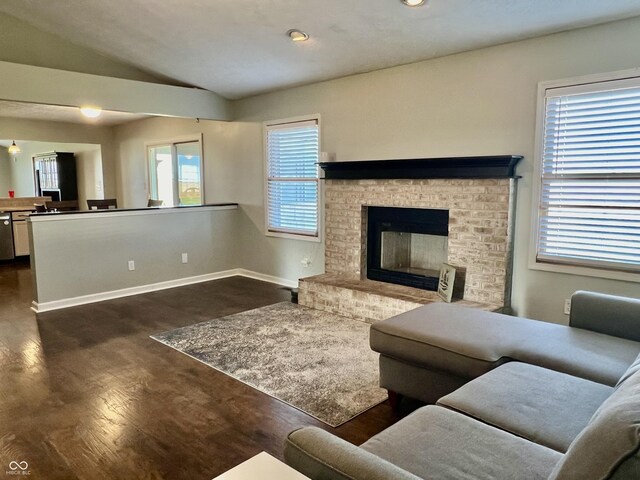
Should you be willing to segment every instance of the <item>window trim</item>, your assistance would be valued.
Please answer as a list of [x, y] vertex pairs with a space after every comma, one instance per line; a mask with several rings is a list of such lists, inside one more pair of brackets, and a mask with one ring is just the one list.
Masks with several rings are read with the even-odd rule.
[[640, 68], [633, 69], [588, 75], [548, 81], [539, 82], [537, 91], [536, 120], [533, 164], [531, 189], [532, 193], [532, 208], [528, 262], [528, 269], [542, 271], [633, 282], [640, 282], [640, 274], [621, 270], [615, 270], [605, 267], [595, 267], [543, 262], [537, 260], [540, 220], [540, 197], [542, 189], [542, 153], [544, 149], [543, 139], [544, 135], [544, 122], [546, 114], [546, 91], [552, 89], [558, 91], [565, 88], [570, 88], [575, 94], [581, 87], [586, 91], [592, 90], [594, 84], [612, 81], [621, 81], [628, 80], [636, 85], [640, 84]]
[[202, 133], [195, 133], [195, 134], [172, 137], [149, 141], [144, 142], [145, 181], [145, 187], [147, 199], [151, 198], [151, 185], [149, 161], [149, 148], [159, 146], [170, 145], [172, 149], [172, 154], [175, 153], [175, 144], [186, 143], [197, 141], [199, 143], [200, 159], [200, 185], [202, 202], [201, 205], [207, 205], [207, 197], [205, 177], [204, 145]]
[[267, 121], [263, 122], [262, 132], [263, 144], [263, 195], [264, 217], [264, 235], [270, 237], [291, 239], [319, 243], [323, 241], [324, 235], [324, 192], [323, 171], [319, 168], [318, 175], [318, 186], [317, 211], [318, 231], [317, 235], [299, 234], [295, 233], [271, 231], [269, 228], [268, 205], [268, 162], [267, 135], [268, 127], [279, 125], [294, 123], [299, 123], [313, 121], [317, 122], [318, 132], [319, 158], [322, 154], [322, 146], [321, 117], [319, 113]]

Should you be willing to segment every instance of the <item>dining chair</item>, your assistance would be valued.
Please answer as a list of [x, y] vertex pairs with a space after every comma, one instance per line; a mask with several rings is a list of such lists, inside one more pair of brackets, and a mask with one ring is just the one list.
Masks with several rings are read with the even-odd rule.
[[71, 211], [75, 211], [79, 210], [79, 202], [76, 200], [68, 200], [64, 201], [55, 201], [45, 202], [45, 207], [47, 211], [56, 211], [60, 212]]
[[113, 198], [108, 199], [87, 199], [88, 210], [100, 210], [113, 209], [117, 209], [117, 199]]

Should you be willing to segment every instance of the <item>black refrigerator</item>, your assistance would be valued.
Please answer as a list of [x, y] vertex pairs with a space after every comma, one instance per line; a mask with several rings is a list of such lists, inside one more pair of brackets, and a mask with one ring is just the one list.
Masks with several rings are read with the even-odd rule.
[[66, 152], [50, 152], [52, 153], [40, 154], [33, 157], [36, 196], [48, 196], [54, 201], [78, 200], [78, 194], [76, 166], [74, 153]]

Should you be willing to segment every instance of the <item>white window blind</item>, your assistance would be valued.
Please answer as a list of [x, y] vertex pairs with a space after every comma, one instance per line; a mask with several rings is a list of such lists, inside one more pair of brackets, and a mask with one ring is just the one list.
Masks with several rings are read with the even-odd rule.
[[629, 88], [629, 80], [622, 83], [618, 81], [604, 82], [578, 87], [547, 90], [546, 97], [537, 257], [536, 261], [640, 272], [640, 78]]
[[266, 126], [267, 184], [267, 228], [268, 232], [294, 234], [314, 237], [318, 237], [318, 211], [319, 189], [318, 169], [319, 153], [319, 140], [318, 121], [306, 121]]

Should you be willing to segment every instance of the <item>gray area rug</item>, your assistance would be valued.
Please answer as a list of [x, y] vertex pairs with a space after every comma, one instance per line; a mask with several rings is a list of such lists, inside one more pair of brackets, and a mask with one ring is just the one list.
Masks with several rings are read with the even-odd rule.
[[276, 304], [220, 318], [156, 335], [151, 337], [306, 413], [331, 426], [336, 427], [387, 399], [386, 391], [378, 387], [378, 355], [369, 348], [369, 324], [359, 321], [286, 302]]

